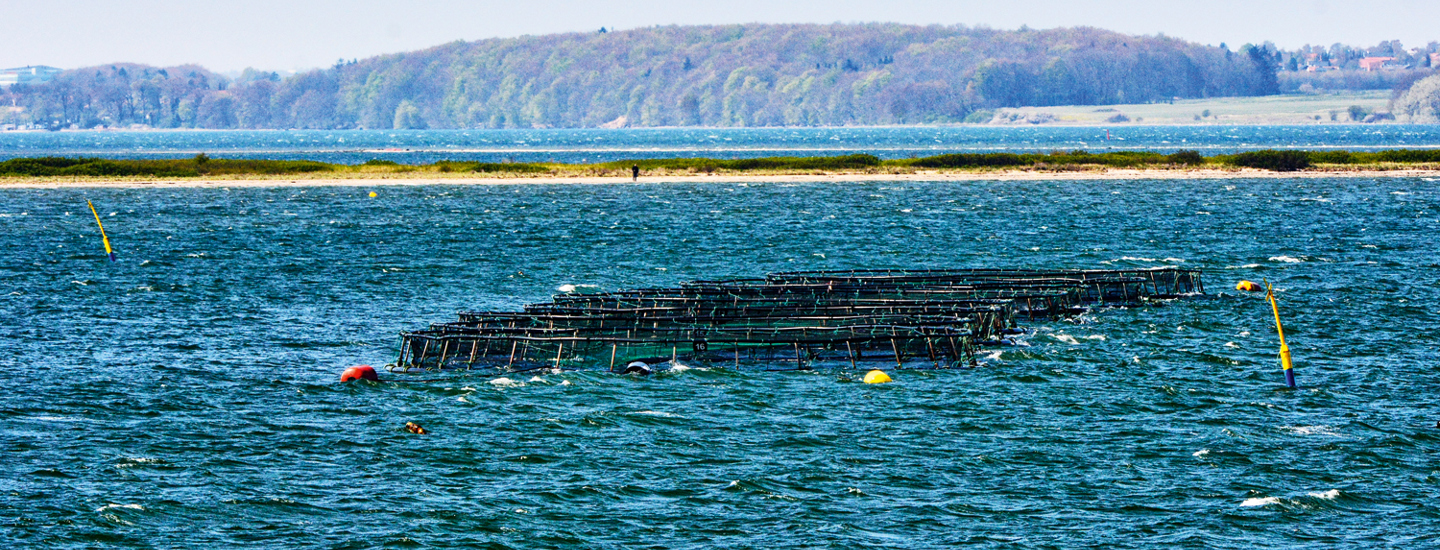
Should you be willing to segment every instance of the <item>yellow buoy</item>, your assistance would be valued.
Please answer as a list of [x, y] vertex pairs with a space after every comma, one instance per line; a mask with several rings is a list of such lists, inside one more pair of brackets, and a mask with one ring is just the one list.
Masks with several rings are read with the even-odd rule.
[[1283, 372], [1288, 386], [1293, 389], [1297, 387], [1294, 376], [1291, 354], [1285, 340], [1277, 305], [1274, 295], [1273, 286], [1266, 281], [1265, 289], [1267, 293], [1267, 298], [1272, 306], [1272, 310], [1274, 314], [1280, 346], [1279, 351], [1279, 356]]
[[116, 257], [112, 250], [111, 245], [105, 232], [98, 213], [91, 202], [87, 198], [87, 204], [91, 210], [99, 227], [102, 237], [103, 244], [108, 257], [112, 262], [116, 262]]
[[1236, 290], [1252, 292], [1255, 291], [1264, 290], [1261, 286], [1253, 282], [1247, 280], [1243, 280], [1236, 284]]
[[372, 191], [370, 191], [368, 196], [371, 198], [374, 198], [378, 196], [376, 192]]
[[870, 370], [864, 377], [863, 381], [867, 384], [879, 384], [892, 382], [892, 380], [885, 372], [878, 370]]

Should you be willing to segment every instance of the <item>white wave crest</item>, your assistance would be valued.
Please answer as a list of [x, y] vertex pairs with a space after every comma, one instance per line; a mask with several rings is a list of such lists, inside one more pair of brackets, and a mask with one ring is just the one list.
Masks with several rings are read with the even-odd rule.
[[1298, 258], [1287, 256], [1282, 255], [1278, 256], [1269, 257], [1268, 260], [1271, 261], [1286, 263], [1301, 263], [1305, 261], [1305, 260]]
[[1050, 336], [1053, 338], [1061, 342], [1073, 345], [1078, 345], [1079, 341], [1073, 336], [1066, 334], [1054, 334]]
[[506, 377], [501, 377], [489, 381], [489, 384], [501, 387], [510, 387], [523, 385], [522, 383]]
[[111, 503], [96, 509], [96, 512], [101, 512], [113, 509], [123, 509], [142, 510], [146, 509], [142, 505], [136, 504], [119, 504]]
[[666, 418], [683, 418], [682, 416], [672, 413], [660, 411], [643, 410], [634, 412], [633, 414], [638, 415], [652, 416]]
[[1277, 497], [1265, 497], [1261, 498], [1249, 498], [1242, 502], [1240, 506], [1245, 507], [1258, 507], [1270, 505], [1279, 504], [1281, 500]]
[[1332, 427], [1324, 425], [1315, 425], [1311, 426], [1281, 426], [1281, 429], [1300, 435], [1323, 435], [1339, 437], [1342, 434], [1336, 433]]
[[36, 415], [27, 419], [48, 422], [93, 422], [93, 420], [81, 417], [46, 415]]
[[1333, 489], [1324, 492], [1316, 493], [1312, 492], [1307, 494], [1308, 496], [1321, 499], [1332, 500], [1338, 497], [1340, 493], [1338, 489]]
[[1197, 457], [1202, 457], [1207, 455], [1211, 452], [1207, 449], [1202, 449], [1193, 453], [1192, 452], [1192, 456]]
[[573, 284], [564, 284], [559, 286], [556, 290], [563, 293], [574, 293], [577, 289], [586, 288], [598, 288], [598, 285], [582, 284], [577, 285]]

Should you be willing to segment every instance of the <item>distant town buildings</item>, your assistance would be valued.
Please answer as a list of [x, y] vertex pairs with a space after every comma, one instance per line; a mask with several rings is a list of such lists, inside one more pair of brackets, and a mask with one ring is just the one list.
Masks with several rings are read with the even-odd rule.
[[42, 83], [50, 80], [63, 70], [58, 68], [46, 66], [28, 66], [24, 67], [0, 70], [0, 88], [20, 83]]

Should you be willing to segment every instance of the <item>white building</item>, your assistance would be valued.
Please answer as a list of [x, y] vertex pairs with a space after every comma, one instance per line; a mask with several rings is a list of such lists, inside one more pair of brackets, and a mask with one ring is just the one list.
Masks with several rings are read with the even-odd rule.
[[0, 87], [8, 86], [19, 83], [42, 83], [50, 80], [63, 70], [58, 68], [46, 66], [28, 66], [24, 67], [0, 70]]

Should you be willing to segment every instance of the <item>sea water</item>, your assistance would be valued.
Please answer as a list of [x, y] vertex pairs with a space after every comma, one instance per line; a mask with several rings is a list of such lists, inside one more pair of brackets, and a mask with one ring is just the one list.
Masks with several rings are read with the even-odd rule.
[[[1440, 331], [1440, 183], [1422, 178], [796, 183], [733, 182], [564, 185], [4, 189], [0, 204], [0, 546], [11, 548], [410, 548], [778, 548], [849, 547], [1150, 548], [1432, 547], [1440, 543], [1440, 405], [1435, 332]], [[1203, 270], [1207, 294], [1128, 309], [1096, 309], [1071, 319], [1031, 324], [1015, 345], [984, 349], [977, 369], [891, 372], [891, 385], [859, 384], [860, 371], [740, 372], [700, 364], [643, 378], [573, 371], [501, 376], [462, 372], [384, 377], [401, 382], [339, 384], [345, 366], [393, 362], [401, 332], [452, 319], [457, 310], [518, 308], [570, 287], [611, 290], [802, 269], [983, 267], [1105, 268], [1171, 266]], [[1271, 311], [1261, 295], [1232, 291], [1237, 279], [1274, 282], [1300, 389], [1284, 387]], [[118, 255], [109, 263], [85, 200], [94, 201]], [[404, 423], [419, 422], [430, 434], [408, 434]]]

